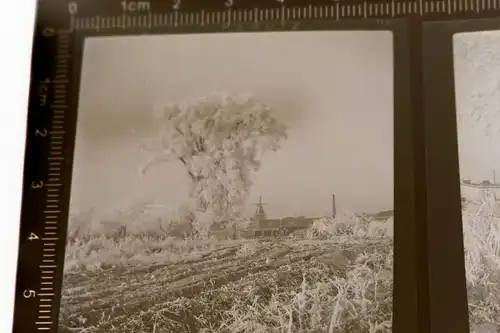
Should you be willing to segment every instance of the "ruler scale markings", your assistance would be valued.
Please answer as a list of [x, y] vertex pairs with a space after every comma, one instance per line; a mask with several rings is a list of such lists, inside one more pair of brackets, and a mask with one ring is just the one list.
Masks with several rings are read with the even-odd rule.
[[[310, 19], [333, 18], [338, 20], [344, 17], [396, 17], [400, 15], [417, 14], [424, 16], [428, 14], [442, 13], [446, 12], [449, 14], [456, 13], [480, 12], [486, 8], [498, 9], [499, 5], [498, 1], [484, 0], [462, 0], [424, 1], [420, 0], [410, 1], [402, 1], [392, 0], [386, 2], [373, 4], [366, 1], [356, 4], [344, 4], [337, 1], [331, 5], [307, 5], [287, 9], [286, 20], [297, 19]], [[162, 14], [124, 13], [117, 17], [122, 28], [149, 28], [160, 25], [175, 26], [196, 25], [205, 24], [207, 19], [213, 23], [220, 24], [224, 22], [231, 22], [235, 20], [244, 21], [246, 17], [239, 17], [248, 13], [255, 22], [269, 20], [283, 19], [280, 13], [280, 8], [254, 8], [254, 11], [236, 10], [229, 8], [225, 10], [218, 10], [209, 12], [205, 15], [200, 12], [183, 12], [178, 10]], [[114, 25], [115, 16], [107, 16], [103, 17], [95, 15], [91, 17], [72, 17], [73, 26], [79, 29], [111, 29]], [[62, 42], [68, 43], [67, 35]], [[334, 7], [338, 7], [336, 12]]]

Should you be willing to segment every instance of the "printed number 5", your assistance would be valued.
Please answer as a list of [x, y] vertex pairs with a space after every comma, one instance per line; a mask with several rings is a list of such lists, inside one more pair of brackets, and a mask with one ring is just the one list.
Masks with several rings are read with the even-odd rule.
[[28, 289], [26, 290], [24, 290], [23, 295], [24, 298], [28, 298], [27, 299], [36, 297], [36, 292], [34, 290]]

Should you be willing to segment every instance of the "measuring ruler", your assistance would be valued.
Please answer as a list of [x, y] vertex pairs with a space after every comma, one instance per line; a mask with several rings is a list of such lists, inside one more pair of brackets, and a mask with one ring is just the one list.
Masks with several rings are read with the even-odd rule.
[[295, 1], [276, 0], [272, 1], [262, 1], [261, 6], [256, 6], [250, 1], [244, 1], [232, 0], [220, 1], [219, 5], [199, 7], [188, 1], [177, 0], [172, 2], [124, 1], [104, 4], [88, 2], [83, 5], [73, 2], [68, 5], [68, 13], [70, 14], [69, 29], [78, 31], [128, 28], [151, 28], [159, 26], [201, 26], [205, 25], [254, 21], [261, 22], [276, 20], [290, 21], [305, 20], [319, 20], [324, 19], [333, 20], [360, 19], [389, 19], [409, 17], [418, 17], [424, 20], [441, 20], [474, 17], [496, 16], [495, 12], [500, 10], [500, 0], [453, 0], [431, 1], [426, 0], [406, 1], [323, 1], [312, 4], [306, 4]]
[[155, 29], [168, 28], [170, 33], [193, 27], [199, 28], [219, 26], [221, 31], [249, 27], [255, 30], [299, 30], [301, 22], [322, 20], [327, 21], [358, 21], [367, 20], [384, 22], [396, 19], [407, 19], [422, 23], [430, 21], [491, 17], [500, 16], [500, 0], [386, 1], [317, 1], [310, 3], [303, 1], [277, 0], [256, 1], [242, 0], [208, 0], [200, 1], [178, 0], [127, 1], [113, 0], [85, 0], [79, 1], [39, 0], [35, 35], [27, 133], [26, 159], [24, 177], [20, 241], [15, 306], [14, 333], [43, 332], [58, 332], [57, 327], [66, 235], [72, 162], [67, 152], [74, 144], [74, 131], [68, 130], [76, 123], [77, 92], [75, 87], [80, 75], [72, 64], [74, 48], [73, 35], [99, 32], [106, 34], [147, 33]]

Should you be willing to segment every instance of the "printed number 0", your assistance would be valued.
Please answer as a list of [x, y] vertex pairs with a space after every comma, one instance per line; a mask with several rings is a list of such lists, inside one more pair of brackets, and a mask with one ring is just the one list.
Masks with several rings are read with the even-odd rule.
[[226, 0], [224, 3], [227, 8], [229, 8], [233, 6], [234, 2], [234, 0]]
[[34, 290], [28, 289], [26, 290], [24, 290], [23, 294], [24, 298], [28, 298], [27, 299], [36, 297], [36, 292]]
[[70, 2], [68, 5], [68, 12], [72, 15], [73, 15], [77, 14], [78, 10], [78, 4], [75, 2]]

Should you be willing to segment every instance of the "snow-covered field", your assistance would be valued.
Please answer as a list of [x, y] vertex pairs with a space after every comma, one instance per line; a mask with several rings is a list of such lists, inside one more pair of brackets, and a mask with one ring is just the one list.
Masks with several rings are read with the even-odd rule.
[[[281, 239], [266, 238], [251, 240], [210, 240], [176, 239], [172, 237], [128, 236], [121, 238], [92, 237], [85, 240], [75, 240], [68, 245], [60, 320], [61, 332], [158, 333], [162, 332], [239, 333], [275, 332], [280, 333], [391, 332], [392, 280], [392, 220], [381, 221], [363, 221], [351, 216], [351, 224], [344, 218], [341, 224], [326, 218], [315, 223], [309, 230]], [[500, 220], [489, 213], [488, 206], [473, 206], [464, 212], [465, 245], [470, 314], [473, 332], [495, 332], [500, 326]], [[492, 330], [482, 331], [490, 325]]]

